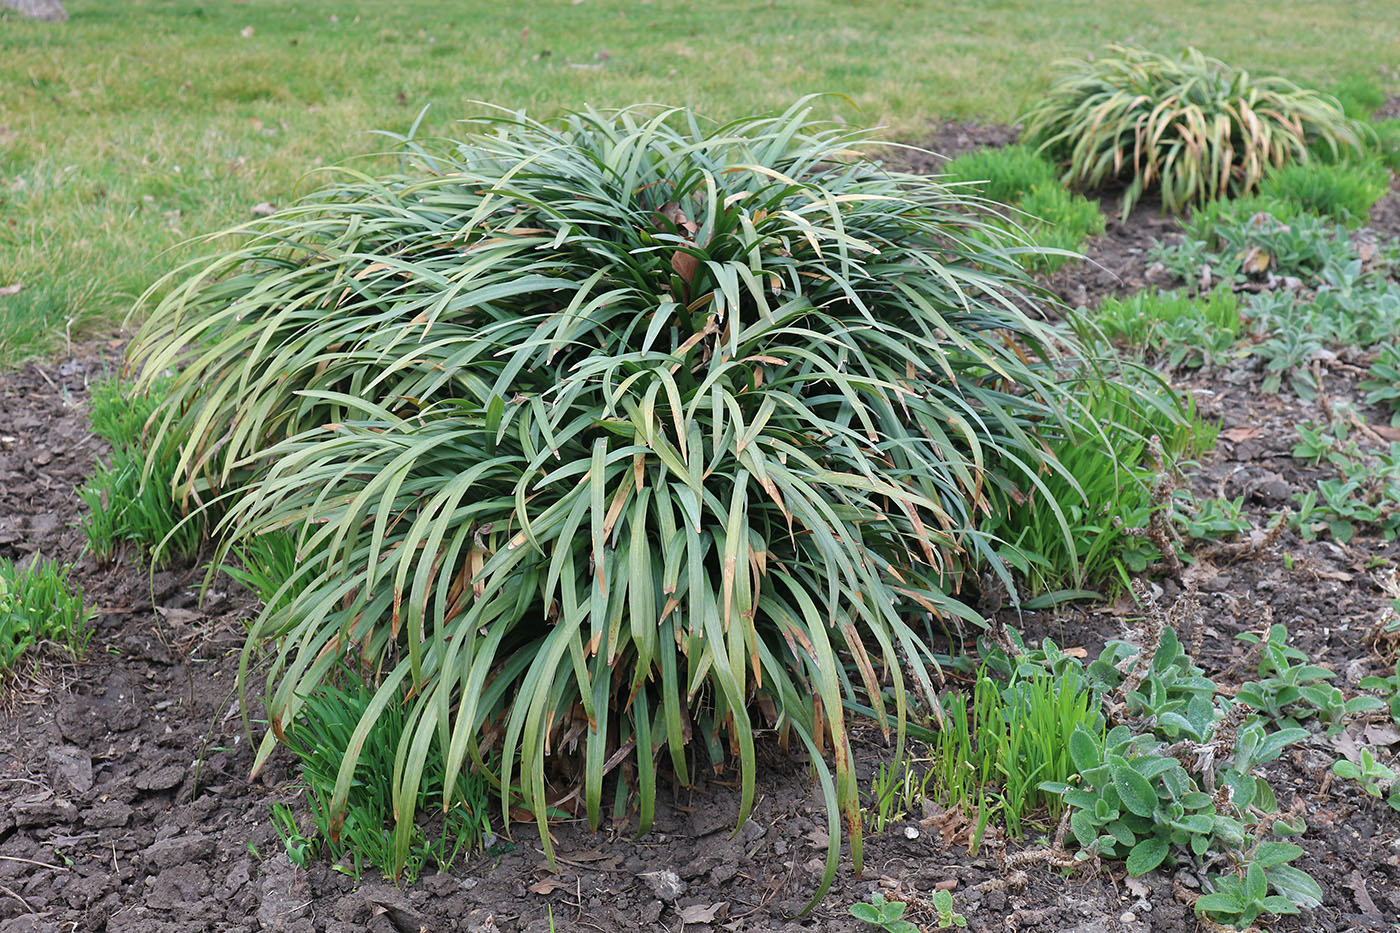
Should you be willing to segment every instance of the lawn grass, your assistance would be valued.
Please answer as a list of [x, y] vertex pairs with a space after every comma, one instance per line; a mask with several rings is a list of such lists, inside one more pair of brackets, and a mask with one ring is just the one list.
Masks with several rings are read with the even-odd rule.
[[487, 100], [542, 116], [586, 104], [604, 107], [649, 100], [688, 105], [720, 119], [785, 106], [804, 92], [842, 92], [820, 103], [825, 115], [888, 128], [891, 138], [918, 139], [937, 117], [1009, 121], [1048, 82], [1054, 60], [1099, 50], [1109, 41], [1127, 40], [1166, 50], [1192, 44], [1242, 67], [1277, 72], [1324, 88], [1341, 79], [1395, 93], [1400, 78], [1363, 63], [1400, 60], [1400, 29], [1386, 0], [1359, 0], [1339, 19], [1332, 3], [1272, 0], [1250, 6], [1247, 21], [1230, 5], [1209, 0], [1181, 3], [999, 0], [970, 4], [828, 0], [674, 2], [670, 0], [540, 0], [536, 2], [205, 2], [142, 0], [113, 4], [74, 0], [63, 25], [0, 19], [0, 289], [20, 283], [19, 293], [0, 297], [0, 366], [50, 351], [62, 338], [114, 326], [145, 286], [192, 250], [181, 241], [250, 218], [255, 203], [286, 204], [320, 162], [340, 162], [381, 148], [373, 129], [406, 130], [426, 104], [425, 134], [454, 134], [453, 121], [471, 113], [471, 100]]

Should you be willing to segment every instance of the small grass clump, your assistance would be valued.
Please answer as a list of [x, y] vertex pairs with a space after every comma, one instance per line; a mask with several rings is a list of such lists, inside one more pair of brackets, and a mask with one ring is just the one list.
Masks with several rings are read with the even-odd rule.
[[1124, 298], [1109, 296], [1101, 304], [1092, 320], [1107, 338], [1140, 351], [1161, 355], [1170, 369], [1180, 366], [1196, 367], [1221, 362], [1229, 353], [1244, 327], [1238, 297], [1229, 288], [1219, 288], [1193, 297], [1183, 291], [1141, 291]]
[[944, 171], [950, 181], [976, 185], [981, 196], [1002, 204], [1013, 205], [1019, 202], [1034, 189], [1058, 186], [1058, 174], [1054, 165], [1031, 147], [1024, 145], [1011, 145], [999, 148], [986, 148], [967, 153], [950, 161]]
[[283, 608], [292, 598], [298, 572], [304, 565], [298, 559], [295, 535], [284, 532], [270, 532], [251, 539], [233, 548], [231, 554], [234, 560], [220, 568], [239, 584], [258, 596], [266, 612], [276, 612]]
[[180, 459], [180, 442], [169, 434], [148, 450], [145, 428], [168, 382], [158, 382], [138, 393], [114, 380], [92, 386], [90, 418], [95, 432], [112, 446], [108, 461], [79, 492], [90, 510], [82, 525], [94, 554], [102, 561], [113, 560], [123, 545], [130, 545], [160, 564], [189, 560], [198, 553], [206, 523], [204, 515], [176, 498], [172, 484]]
[[1104, 232], [1104, 219], [1097, 202], [1069, 192], [1059, 181], [1054, 165], [1027, 146], [1014, 145], [996, 149], [985, 149], [963, 155], [947, 164], [946, 172], [950, 180], [977, 186], [978, 193], [989, 200], [1018, 209], [1008, 217], [1007, 227], [1027, 237], [1034, 246], [1022, 258], [1027, 268], [1038, 271], [1053, 271], [1072, 259], [1087, 238]]
[[1329, 164], [1315, 161], [1288, 165], [1271, 172], [1259, 186], [1259, 195], [1263, 198], [1296, 205], [1297, 211], [1326, 217], [1351, 227], [1359, 226], [1367, 220], [1371, 208], [1389, 189], [1389, 172], [1379, 160], [1348, 160]]
[[0, 674], [13, 670], [23, 656], [46, 644], [55, 646], [76, 659], [83, 654], [91, 634], [92, 610], [84, 608], [82, 586], [69, 578], [70, 567], [45, 560], [36, 554], [27, 567], [18, 566], [10, 560], [0, 558]]
[[1026, 256], [1026, 264], [1031, 270], [1052, 272], [1077, 257], [1087, 238], [1103, 233], [1105, 220], [1097, 202], [1069, 192], [1059, 183], [1035, 186], [1016, 206], [1030, 216], [1025, 221], [1015, 218], [1038, 249]]
[[1334, 153], [1344, 150], [1363, 151], [1363, 129], [1346, 115], [1336, 99], [1278, 77], [1255, 77], [1191, 48], [1178, 58], [1124, 45], [1112, 45], [1106, 55], [1070, 64], [1066, 72], [1024, 116], [1026, 142], [1065, 165], [1064, 180], [1076, 187], [1094, 190], [1112, 182], [1124, 184], [1123, 217], [1148, 190], [1159, 190], [1164, 209], [1174, 212], [1220, 197], [1243, 195], [1255, 190], [1269, 169], [1308, 159], [1310, 146], [1323, 145]]
[[1386, 168], [1393, 172], [1400, 172], [1400, 119], [1389, 119], [1373, 124], [1372, 129], [1375, 135], [1374, 147], [1377, 157]]
[[[309, 858], [321, 851], [334, 862], [345, 859], [356, 878], [365, 865], [376, 867], [387, 878], [413, 882], [430, 863], [445, 872], [461, 854], [474, 851], [491, 835], [487, 809], [488, 791], [484, 778], [472, 776], [456, 782], [447, 806], [443, 806], [445, 763], [439, 748], [429, 746], [402, 759], [395, 754], [414, 723], [401, 697], [387, 704], [367, 734], [357, 738], [355, 728], [374, 701], [374, 689], [358, 684], [348, 688], [328, 686], [308, 698], [297, 720], [284, 733], [284, 742], [299, 760], [313, 827], [311, 834], [300, 833], [285, 811], [274, 815], [285, 845]], [[415, 812], [438, 815], [411, 821], [396, 821], [398, 786], [413, 795]], [[337, 781], [348, 761], [353, 769], [349, 792], [342, 813], [332, 807]], [[357, 760], [349, 751], [361, 739], [364, 747]]]
[[[1086, 424], [1046, 438], [1060, 469], [1043, 475], [1040, 487], [1027, 497], [1002, 500], [983, 527], [986, 533], [1003, 542], [1024, 586], [1034, 595], [1059, 589], [1127, 585], [1130, 574], [1141, 572], [1163, 556], [1139, 530], [1148, 527], [1154, 512], [1171, 508], [1169, 499], [1157, 499], [1152, 491], [1162, 470], [1213, 445], [1215, 431], [1196, 417], [1193, 402], [1179, 400], [1156, 376], [1124, 368], [1121, 381], [1086, 379], [1075, 386]], [[1157, 462], [1152, 440], [1155, 436], [1166, 464]]]
[[1064, 807], [1058, 795], [1042, 791], [1041, 782], [1067, 782], [1077, 771], [1069, 752], [1070, 738], [1078, 728], [1102, 739], [1106, 727], [1099, 698], [1080, 671], [1068, 667], [1055, 673], [1028, 665], [1028, 670], [1000, 683], [984, 670], [979, 673], [970, 695], [962, 691], [947, 696], [943, 708], [944, 727], [937, 735], [930, 750], [933, 777], [932, 790], [946, 806], [961, 806], [978, 814], [979, 828], [997, 815], [1011, 836], [1020, 837], [1034, 811], [1044, 809], [1052, 823]]

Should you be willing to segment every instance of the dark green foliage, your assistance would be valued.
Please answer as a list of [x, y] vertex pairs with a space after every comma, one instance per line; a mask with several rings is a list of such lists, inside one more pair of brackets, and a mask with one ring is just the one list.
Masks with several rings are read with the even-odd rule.
[[[1092, 428], [1054, 379], [1075, 352], [1023, 308], [1036, 306], [1014, 250], [965, 191], [849, 158], [865, 139], [805, 124], [802, 110], [710, 129], [685, 112], [577, 113], [550, 127], [515, 116], [493, 121], [468, 143], [431, 149], [406, 141], [403, 173], [380, 180], [355, 175], [244, 231], [245, 246], [177, 272], [131, 351], [146, 377], [178, 371], [157, 417], [155, 445], [181, 439], [180, 483], [226, 504], [227, 549], [282, 529], [296, 535], [297, 578], [251, 629], [241, 682], [261, 650], [274, 649], [268, 680], [271, 728], [258, 751], [260, 764], [309, 697], [350, 670], [373, 676], [377, 691], [356, 727], [361, 738], [405, 695], [407, 721], [395, 775], [400, 830], [411, 823], [428, 748], [444, 758], [445, 797], [468, 770], [488, 777], [504, 811], [521, 803], [534, 813], [547, 855], [546, 756], [577, 744], [585, 813], [598, 824], [607, 761], [633, 768], [641, 827], [650, 826], [659, 757], [685, 782], [695, 764], [738, 762], [743, 820], [755, 797], [754, 700], [802, 743], [834, 750], [835, 780], [820, 754], [813, 758], [832, 813], [827, 883], [835, 872], [843, 809], [859, 864], [859, 795], [846, 737], [849, 710], [866, 698], [900, 750], [907, 713], [905, 671], [932, 695], [924, 619], [981, 621], [952, 595], [971, 566], [1006, 576], [995, 542], [978, 528], [985, 510], [1060, 473], [1037, 436]], [[328, 807], [344, 812], [361, 751], [352, 743]], [[846, 677], [838, 655], [855, 658], [860, 677]]]
[[148, 449], [145, 427], [168, 383], [158, 380], [147, 390], [135, 392], [115, 381], [93, 385], [91, 393], [91, 419], [94, 431], [111, 445], [108, 461], [79, 492], [90, 511], [82, 524], [94, 553], [102, 561], [112, 560], [124, 544], [162, 564], [189, 560], [198, 553], [207, 522], [202, 514], [192, 514], [192, 504], [176, 496], [173, 486], [180, 458], [179, 438], [165, 434], [157, 445]]
[[73, 657], [81, 657], [91, 635], [92, 611], [84, 608], [82, 586], [69, 579], [70, 566], [61, 566], [36, 554], [26, 566], [18, 566], [6, 559], [0, 559], [0, 675], [12, 670], [23, 656], [46, 644], [54, 645]]

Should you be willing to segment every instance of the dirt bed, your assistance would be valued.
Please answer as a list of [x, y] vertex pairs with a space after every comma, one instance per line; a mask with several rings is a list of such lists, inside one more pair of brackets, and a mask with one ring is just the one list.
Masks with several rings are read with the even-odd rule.
[[[823, 872], [826, 814], [804, 764], [762, 743], [760, 794], [751, 821], [733, 834], [738, 795], [730, 774], [706, 775], [694, 789], [662, 788], [653, 832], [638, 839], [629, 825], [557, 825], [558, 872], [546, 867], [533, 825], [516, 825], [488, 851], [403, 889], [366, 875], [359, 883], [322, 862], [305, 871], [290, 864], [268, 818], [269, 804], [284, 801], [303, 814], [288, 759], [278, 754], [254, 783], [233, 684], [244, 623], [255, 608], [245, 595], [217, 581], [199, 602], [200, 567], [150, 574], [132, 561], [101, 568], [83, 553], [81, 484], [104, 449], [86, 426], [87, 386], [110, 369], [121, 344], [76, 347], [60, 361], [0, 376], [0, 556], [24, 560], [36, 552], [70, 562], [99, 618], [86, 661], [72, 667], [45, 665], [36, 677], [12, 686], [0, 726], [0, 933], [90, 931], [145, 933], [278, 930], [299, 933], [597, 930], [855, 931], [848, 907], [877, 889], [917, 901], [950, 886], [971, 931], [1037, 930], [1166, 933], [1194, 928], [1186, 897], [1200, 882], [1184, 870], [1127, 880], [1119, 864], [1080, 870], [1068, 878], [1040, 864], [1010, 872], [1002, 857], [1039, 841], [989, 842], [969, 856], [966, 825], [931, 806], [867, 840], [864, 878], [857, 879], [846, 860], [831, 892], [810, 915], [800, 914]], [[1249, 678], [1238, 633], [1259, 630], [1267, 606], [1314, 662], [1332, 665], [1345, 685], [1383, 669], [1368, 640], [1386, 601], [1372, 570], [1373, 558], [1400, 559], [1396, 545], [1358, 537], [1349, 546], [1301, 541], [1290, 532], [1256, 554], [1243, 547], [1199, 553], [1186, 575], [1200, 590], [1208, 629], [1201, 664], [1223, 685]], [[1325, 890], [1326, 906], [1276, 925], [1283, 931], [1393, 930], [1400, 913], [1400, 817], [1350, 783], [1327, 779], [1336, 749], [1321, 733], [1266, 768], [1285, 808], [1300, 800], [1309, 824], [1303, 864]], [[1289, 456], [1294, 424], [1315, 414], [1297, 399], [1261, 395], [1262, 374], [1243, 366], [1185, 380], [1207, 415], [1223, 419], [1222, 441], [1196, 480], [1202, 492], [1244, 496], [1257, 528], [1316, 479]], [[1148, 206], [1110, 227], [1089, 249], [1099, 264], [1064, 271], [1050, 284], [1058, 291], [1083, 289], [1087, 298], [1147, 284], [1146, 245], [1168, 228]], [[1028, 634], [1094, 653], [1122, 631], [1126, 604], [1009, 617]], [[889, 752], [874, 734], [857, 743], [862, 786]], [[953, 137], [979, 146], [1011, 137], [958, 124]], [[1326, 376], [1334, 398], [1354, 392], [1354, 375], [1340, 366]], [[1377, 211], [1381, 225], [1392, 225], [1400, 210], [1388, 199]], [[908, 916], [931, 927], [935, 918], [916, 910]]]

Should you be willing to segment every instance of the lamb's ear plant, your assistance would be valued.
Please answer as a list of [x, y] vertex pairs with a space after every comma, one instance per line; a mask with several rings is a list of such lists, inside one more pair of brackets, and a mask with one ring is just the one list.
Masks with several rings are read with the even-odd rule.
[[[1391, 714], [1392, 720], [1400, 726], [1400, 659], [1396, 660], [1393, 673], [1386, 675], [1364, 677], [1359, 684], [1362, 689], [1378, 691]], [[1392, 616], [1395, 620], [1400, 621], [1400, 616], [1392, 612]], [[1386, 634], [1390, 634], [1390, 629], [1386, 628]]]
[[1338, 759], [1332, 766], [1333, 773], [1340, 777], [1358, 782], [1370, 796], [1385, 799], [1386, 803], [1394, 809], [1400, 812], [1400, 783], [1394, 770], [1379, 761], [1370, 747], [1362, 747], [1359, 751], [1355, 762], [1345, 759]]
[[875, 891], [868, 902], [858, 902], [850, 906], [851, 915], [861, 921], [888, 933], [918, 933], [918, 927], [903, 917], [908, 905], [900, 901], [887, 901], [881, 893]]
[[967, 921], [956, 909], [954, 898], [951, 892], [943, 889], [935, 889], [930, 898], [938, 916], [937, 921], [938, 929], [962, 928], [967, 926]]
[[1064, 179], [1072, 185], [1092, 189], [1114, 182], [1124, 183], [1123, 215], [1148, 191], [1159, 190], [1164, 208], [1175, 213], [1220, 196], [1249, 194], [1270, 169], [1309, 158], [1309, 147], [1324, 146], [1329, 152], [1362, 151], [1366, 131], [1359, 122], [1347, 117], [1337, 99], [1279, 77], [1251, 75], [1192, 49], [1177, 57], [1128, 46], [1115, 45], [1089, 61], [1072, 62], [1023, 117], [1026, 142], [1065, 164]]
[[1367, 392], [1366, 403], [1376, 405], [1383, 405], [1392, 412], [1390, 420], [1391, 427], [1400, 427], [1400, 343], [1391, 342], [1382, 346], [1378, 355], [1368, 369], [1368, 378], [1360, 383], [1359, 388]]
[[1078, 773], [1072, 780], [1043, 784], [1044, 790], [1059, 794], [1070, 808], [1069, 830], [1079, 849], [1076, 859], [1123, 858], [1129, 873], [1138, 876], [1165, 864], [1190, 863], [1200, 869], [1227, 859], [1233, 870], [1209, 876], [1205, 893], [1195, 910], [1212, 921], [1246, 927], [1260, 914], [1294, 913], [1320, 905], [1322, 890], [1307, 873], [1288, 864], [1303, 855], [1300, 846], [1271, 840], [1269, 836], [1302, 832], [1301, 820], [1279, 812], [1274, 790], [1255, 770], [1309, 734], [1294, 726], [1271, 731], [1243, 702], [1229, 705], [1177, 637], [1178, 626], [1202, 631], [1201, 607], [1187, 594], [1165, 611], [1149, 602], [1136, 644], [1113, 641], [1085, 670], [1115, 725], [1100, 737], [1078, 728], [1068, 746]]
[[[317, 689], [344, 676], [366, 676], [377, 690], [357, 724], [329, 801], [333, 828], [342, 817], [368, 737], [391, 703], [402, 703], [406, 723], [393, 760], [397, 821], [411, 823], [430, 749], [445, 760], [440, 799], [450, 801], [467, 770], [490, 779], [506, 819], [516, 805], [532, 813], [549, 858], [551, 806], [567, 797], [596, 825], [611, 768], [634, 774], [640, 829], [651, 826], [660, 759], [682, 783], [708, 763], [739, 765], [741, 822], [755, 799], [757, 725], [807, 749], [829, 807], [831, 849], [819, 897], [835, 874], [844, 813], [854, 862], [861, 863], [859, 796], [849, 743], [850, 709], [864, 706], [901, 755], [911, 687], [934, 703], [928, 624], [981, 624], [955, 596], [971, 569], [1013, 582], [982, 515], [1003, 494], [1037, 492], [1068, 539], [1063, 503], [1045, 493], [1046, 478], [1063, 474], [1037, 436], [1084, 420], [1057, 380], [1066, 348], [1033, 310], [1040, 302], [1018, 261], [1025, 251], [962, 189], [888, 171], [859, 155], [864, 136], [807, 123], [805, 101], [782, 115], [711, 127], [685, 111], [578, 112], [548, 126], [510, 113], [482, 123], [464, 144], [403, 142], [402, 172], [382, 179], [345, 171], [335, 185], [233, 233], [239, 247], [185, 267], [152, 289], [158, 299], [129, 354], [144, 389], [162, 372], [176, 372], [154, 424], [154, 443], [187, 437], [178, 460], [179, 491], [218, 504], [223, 556], [270, 532], [296, 537], [296, 574], [251, 628], [239, 683], [266, 648], [269, 731], [257, 749], [259, 767]], [[573, 751], [583, 758], [573, 777], [550, 762]]]

